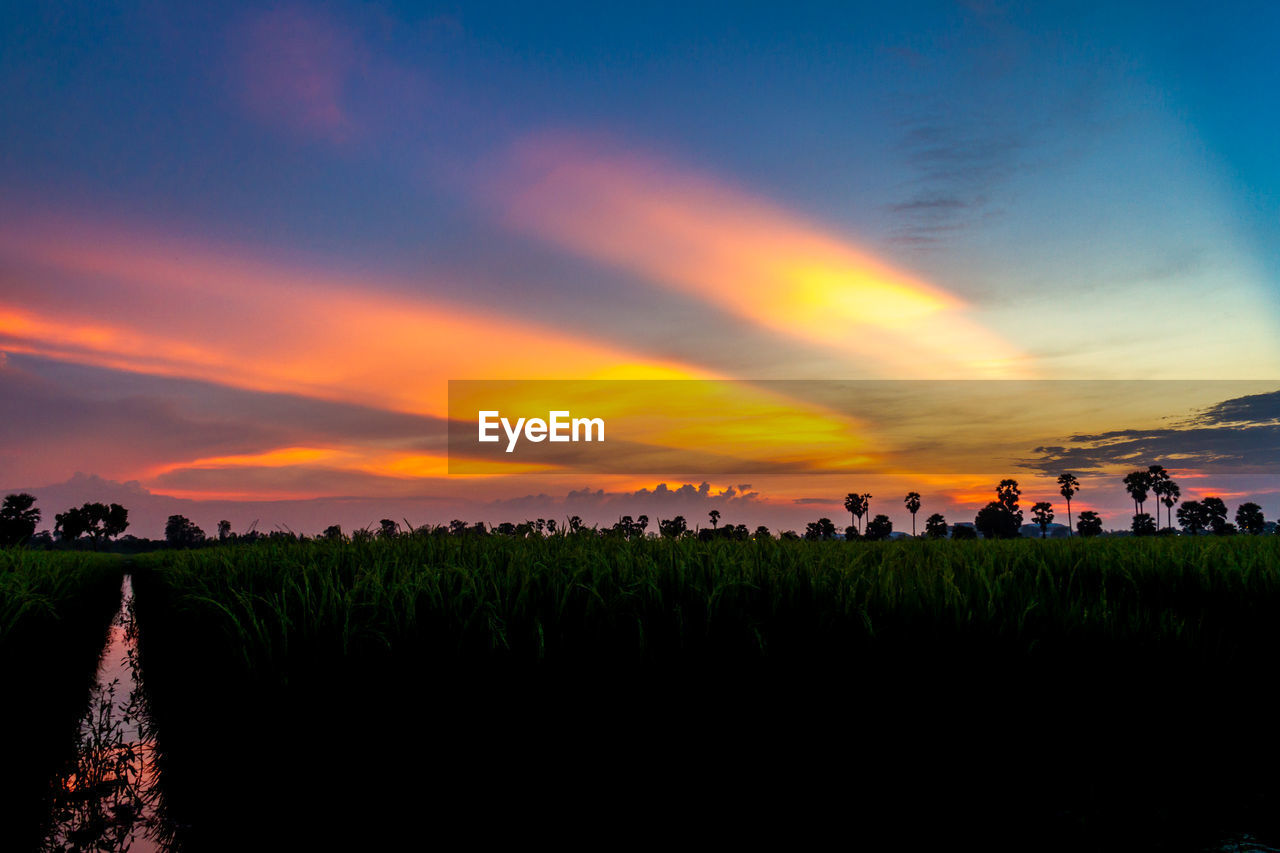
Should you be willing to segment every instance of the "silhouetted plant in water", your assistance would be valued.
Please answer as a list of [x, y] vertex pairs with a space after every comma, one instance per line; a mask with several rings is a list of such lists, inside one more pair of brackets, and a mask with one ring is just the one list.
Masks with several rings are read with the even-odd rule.
[[[149, 714], [138, 677], [136, 624], [130, 594], [113, 624], [124, 629], [124, 663], [135, 684], [126, 697], [118, 697], [120, 678], [95, 685], [77, 733], [75, 758], [56, 782], [53, 797], [53, 819], [43, 849], [62, 851], [127, 851], [141, 838], [170, 841], [172, 829], [164, 824]], [[109, 643], [108, 652], [121, 651]]]

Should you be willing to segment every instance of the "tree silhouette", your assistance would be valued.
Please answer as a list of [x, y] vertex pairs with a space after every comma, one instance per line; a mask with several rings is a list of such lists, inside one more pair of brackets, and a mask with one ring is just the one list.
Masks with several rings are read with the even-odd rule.
[[687, 530], [687, 523], [683, 516], [678, 515], [674, 518], [669, 520], [659, 520], [659, 532], [663, 537], [672, 538], [677, 538], [683, 535]]
[[232, 537], [231, 528], [231, 523], [227, 520], [219, 520], [217, 527], [217, 534], [220, 542], [224, 542]]
[[1020, 526], [1022, 519], [1022, 514], [1018, 507], [1020, 492], [1019, 484], [1014, 479], [1004, 479], [998, 485], [996, 490], [997, 496], [997, 502], [1008, 509], [1010, 513], [1016, 516]]
[[1081, 513], [1077, 521], [1077, 531], [1081, 537], [1092, 537], [1101, 534], [1102, 530], [1102, 521], [1095, 511], [1087, 510]]
[[1229, 535], [1235, 533], [1235, 527], [1228, 522], [1228, 509], [1224, 502], [1218, 497], [1206, 497], [1201, 500], [1208, 522], [1208, 528], [1216, 535]]
[[1176, 482], [1170, 478], [1165, 480], [1160, 483], [1160, 491], [1157, 492], [1160, 502], [1165, 506], [1168, 523], [1168, 527], [1172, 530], [1173, 524], [1173, 508], [1177, 503], [1180, 497], [1180, 488]]
[[754, 535], [755, 539], [760, 540], [771, 539], [772, 537], [768, 527], [761, 525], [756, 528]]
[[192, 547], [203, 542], [205, 538], [204, 532], [194, 523], [183, 515], [175, 514], [168, 518], [165, 528], [165, 540], [171, 547], [182, 548]]
[[[547, 529], [549, 535], [555, 535], [557, 528], [557, 524], [556, 520], [552, 518], [553, 519], [547, 519], [546, 523]], [[645, 521], [646, 526], [647, 524], [647, 518], [642, 517]]]
[[865, 538], [874, 541], [879, 541], [888, 539], [893, 529], [892, 523], [888, 516], [883, 514], [878, 514], [868, 522]]
[[1181, 504], [1176, 513], [1177, 520], [1182, 528], [1190, 535], [1198, 535], [1208, 528], [1210, 521], [1209, 515], [1202, 503], [1197, 501], [1186, 501]]
[[987, 506], [980, 510], [975, 518], [974, 526], [985, 538], [994, 539], [1008, 539], [1017, 538], [1020, 534], [1021, 519], [1020, 515], [1014, 516], [1009, 510], [1007, 506], [997, 501], [992, 501]]
[[712, 524], [713, 530], [717, 528], [721, 513], [717, 510], [713, 509], [708, 514], [709, 517]]
[[344, 541], [345, 539], [340, 525], [335, 524], [326, 528], [319, 538], [332, 541]]
[[1235, 518], [1237, 527], [1242, 531], [1255, 536], [1264, 532], [1266, 523], [1260, 506], [1253, 502], [1245, 502], [1238, 507]]
[[855, 523], [861, 531], [861, 519], [868, 512], [870, 495], [866, 494], [849, 493], [846, 497], [844, 503], [846, 510], [850, 512]]
[[997, 500], [990, 503], [977, 514], [974, 524], [976, 528], [985, 538], [1018, 538], [1023, 519], [1018, 501], [1020, 494], [1020, 489], [1016, 480], [1004, 479], [998, 485], [996, 489]]
[[1132, 533], [1136, 536], [1143, 536], [1154, 535], [1157, 531], [1157, 526], [1155, 521], [1150, 514], [1144, 512], [1136, 514], [1133, 518], [1131, 527]]
[[129, 527], [128, 510], [120, 504], [112, 503], [107, 508], [106, 514], [102, 517], [102, 536], [109, 540], [122, 534]]
[[912, 519], [912, 533], [913, 539], [916, 535], [916, 516], [921, 506], [921, 497], [919, 493], [912, 491], [907, 494], [904, 498], [904, 503], [911, 515]]
[[123, 533], [129, 526], [127, 509], [117, 503], [107, 504], [95, 502], [85, 504], [78, 508], [72, 508], [63, 513], [55, 515], [55, 531], [63, 541], [71, 542], [86, 534], [91, 537], [95, 551], [103, 540], [108, 540]]
[[947, 535], [947, 525], [944, 515], [935, 512], [926, 519], [925, 534], [926, 538], [933, 539], [945, 539]]
[[1047, 502], [1037, 502], [1032, 506], [1031, 511], [1033, 517], [1036, 523], [1040, 526], [1042, 539], [1047, 537], [1047, 526], [1053, 521], [1054, 515], [1051, 504]]
[[1068, 535], [1070, 535], [1072, 527], [1071, 500], [1079, 490], [1079, 481], [1073, 474], [1067, 473], [1063, 473], [1057, 479], [1060, 494], [1065, 498], [1068, 515]]
[[384, 518], [380, 520], [378, 535], [380, 538], [387, 539], [395, 538], [399, 532], [399, 525], [391, 519]]
[[1156, 525], [1159, 526], [1159, 504], [1172, 480], [1166, 469], [1159, 465], [1149, 465], [1147, 472], [1148, 484], [1151, 492], [1157, 499]]
[[828, 518], [819, 518], [816, 522], [811, 522], [807, 524], [804, 538], [810, 540], [829, 540], [835, 538], [836, 530], [834, 523]]
[[1132, 472], [1124, 477], [1123, 482], [1127, 491], [1134, 501], [1134, 511], [1135, 515], [1143, 511], [1143, 505], [1148, 496], [1151, 485], [1151, 476], [1149, 471], [1138, 470]]
[[973, 540], [977, 539], [977, 532], [974, 527], [963, 524], [956, 524], [951, 531], [951, 538], [953, 541], [964, 540]]
[[33, 537], [41, 517], [41, 511], [34, 506], [36, 498], [28, 493], [8, 494], [0, 505], [0, 546], [17, 545]]
[[579, 533], [583, 528], [583, 523], [580, 516], [575, 515], [570, 517], [568, 521], [569, 525], [569, 529], [571, 533]]

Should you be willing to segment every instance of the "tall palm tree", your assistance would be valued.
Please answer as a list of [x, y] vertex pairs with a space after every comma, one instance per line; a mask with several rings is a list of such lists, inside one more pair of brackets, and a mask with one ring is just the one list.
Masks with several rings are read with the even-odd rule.
[[845, 509], [851, 513], [851, 517], [855, 526], [860, 528], [859, 521], [865, 511], [865, 505], [860, 494], [852, 493], [848, 493], [844, 502]]
[[1152, 484], [1150, 472], [1142, 470], [1136, 470], [1125, 476], [1123, 480], [1126, 490], [1134, 501], [1135, 515], [1140, 514]]
[[848, 493], [844, 502], [844, 506], [851, 514], [861, 535], [862, 529], [861, 520], [869, 511], [869, 501], [872, 496], [869, 494]]
[[1073, 535], [1072, 519], [1071, 512], [1071, 499], [1079, 490], [1079, 481], [1073, 474], [1065, 473], [1056, 478], [1060, 488], [1060, 493], [1066, 501], [1068, 516], [1068, 536]]
[[1159, 503], [1170, 480], [1170, 476], [1164, 467], [1159, 465], [1150, 465], [1147, 472], [1150, 490], [1157, 499], [1157, 516], [1156, 521], [1157, 529], [1159, 526]]
[[1180, 497], [1180, 488], [1176, 482], [1170, 479], [1162, 484], [1162, 492], [1158, 493], [1161, 503], [1165, 504], [1169, 527], [1173, 528], [1173, 507], [1177, 504]]
[[916, 515], [921, 506], [921, 497], [919, 493], [912, 491], [907, 494], [904, 499], [904, 503], [912, 517], [912, 533], [913, 539], [916, 535]]

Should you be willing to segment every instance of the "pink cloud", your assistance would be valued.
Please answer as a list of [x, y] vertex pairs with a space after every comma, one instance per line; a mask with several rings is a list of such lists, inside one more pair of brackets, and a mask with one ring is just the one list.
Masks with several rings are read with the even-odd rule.
[[296, 6], [282, 6], [258, 14], [243, 22], [232, 35], [232, 67], [245, 107], [260, 121], [284, 125], [296, 131], [321, 134], [332, 141], [348, 140], [356, 129], [348, 108], [350, 82], [365, 71], [365, 51], [354, 33], [321, 14]]

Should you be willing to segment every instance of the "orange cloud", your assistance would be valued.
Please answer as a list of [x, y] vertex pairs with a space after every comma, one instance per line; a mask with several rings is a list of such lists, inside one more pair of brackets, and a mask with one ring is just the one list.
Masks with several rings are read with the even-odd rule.
[[436, 416], [446, 415], [446, 380], [453, 378], [687, 378], [706, 374], [686, 366], [645, 357], [601, 341], [570, 337], [563, 332], [440, 299], [415, 296], [407, 283], [283, 265], [159, 236], [79, 227], [50, 229], [9, 229], [0, 239], [0, 252], [20, 270], [6, 274], [20, 296], [0, 297], [0, 346], [13, 351], [144, 373], [199, 379], [251, 390], [284, 392]]
[[964, 306], [954, 295], [888, 266], [801, 218], [734, 189], [654, 160], [561, 136], [541, 136], [514, 147], [488, 188], [508, 225], [582, 255], [639, 273], [658, 284], [692, 294], [768, 329], [851, 356], [856, 370], [871, 365], [893, 376], [1007, 377], [1025, 375], [1023, 354], [967, 317]]

